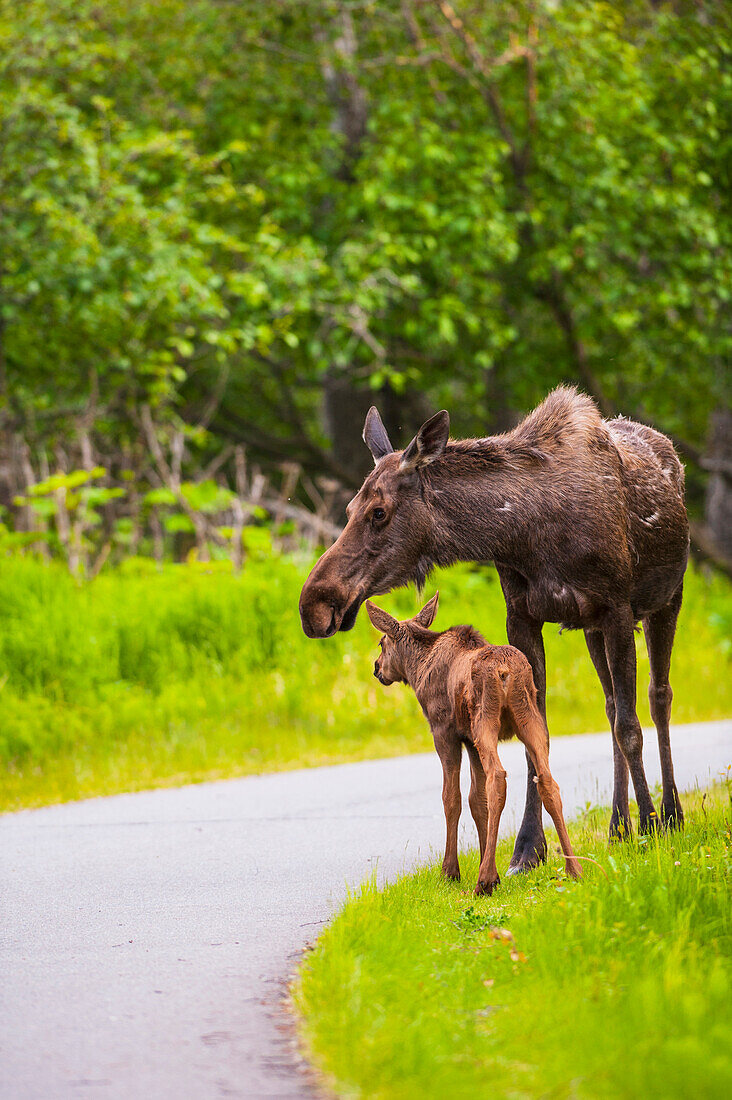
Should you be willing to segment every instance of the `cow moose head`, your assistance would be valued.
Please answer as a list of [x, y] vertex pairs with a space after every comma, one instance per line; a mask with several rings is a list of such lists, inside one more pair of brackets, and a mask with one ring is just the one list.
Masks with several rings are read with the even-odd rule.
[[347, 507], [347, 524], [339, 537], [314, 566], [302, 590], [299, 607], [303, 629], [308, 638], [323, 638], [353, 627], [360, 607], [367, 597], [381, 595], [413, 581], [421, 587], [433, 562], [434, 520], [419, 472], [443, 454], [449, 437], [449, 415], [444, 409], [428, 419], [403, 451], [394, 451], [377, 409], [373, 406], [366, 416], [363, 437], [373, 456], [375, 467]]

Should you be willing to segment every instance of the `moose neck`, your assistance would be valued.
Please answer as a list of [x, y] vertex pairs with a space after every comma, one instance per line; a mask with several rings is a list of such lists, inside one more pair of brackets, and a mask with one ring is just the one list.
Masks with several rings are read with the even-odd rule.
[[423, 705], [422, 690], [425, 670], [432, 664], [429, 660], [433, 646], [439, 635], [428, 630], [420, 630], [417, 638], [412, 630], [408, 638], [402, 638], [400, 650], [405, 674], [405, 681], [415, 693], [419, 702]]
[[444, 461], [431, 466], [428, 473], [429, 497], [434, 514], [434, 534], [433, 553], [436, 564], [446, 566], [456, 561], [499, 560], [510, 562], [525, 554], [533, 540], [534, 518], [541, 506], [542, 484], [540, 463], [522, 463], [512, 470], [508, 462], [499, 462], [495, 468], [479, 461], [479, 455], [471, 464], [462, 454], [457, 461], [447, 452]]

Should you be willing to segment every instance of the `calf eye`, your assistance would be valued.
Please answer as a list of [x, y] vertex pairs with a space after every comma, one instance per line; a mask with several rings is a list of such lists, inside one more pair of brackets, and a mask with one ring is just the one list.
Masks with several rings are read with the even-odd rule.
[[372, 516], [374, 520], [379, 521], [383, 520], [386, 516], [386, 511], [382, 508], [378, 507], [373, 510]]

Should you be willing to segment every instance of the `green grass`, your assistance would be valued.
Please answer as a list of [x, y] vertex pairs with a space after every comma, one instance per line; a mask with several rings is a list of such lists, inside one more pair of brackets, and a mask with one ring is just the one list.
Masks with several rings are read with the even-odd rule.
[[[593, 810], [570, 828], [575, 850], [599, 863], [584, 862], [585, 878], [577, 884], [563, 877], [557, 856], [531, 876], [505, 879], [493, 897], [476, 899], [470, 892], [478, 871], [476, 852], [462, 858], [463, 885], [443, 882], [435, 864], [379, 892], [372, 883], [346, 905], [304, 960], [295, 993], [305, 1048], [337, 1096], [398, 1099], [490, 1097], [515, 1099], [544, 1097], [595, 1100], [602, 1098], [722, 1098], [732, 1095], [732, 796], [728, 784], [687, 800], [687, 826], [685, 832], [608, 847], [605, 835], [608, 813]], [[500, 846], [499, 870], [507, 865], [511, 843]]]
[[[311, 561], [275, 556], [250, 560], [239, 577], [224, 564], [167, 566], [159, 572], [150, 561], [135, 559], [79, 587], [60, 565], [22, 556], [0, 558], [0, 810], [121, 791], [432, 749], [428, 728], [410, 691], [398, 684], [386, 691], [372, 677], [377, 635], [362, 613], [353, 632], [325, 641], [308, 641], [301, 632], [297, 608], [299, 593]], [[732, 615], [732, 585], [690, 572], [672, 672], [675, 722], [732, 715], [732, 655], [729, 638]], [[580, 634], [564, 633], [549, 625], [545, 631], [548, 657], [550, 729], [554, 735], [604, 729], [604, 702]], [[505, 642], [505, 606], [493, 569], [458, 566], [436, 577], [427, 594], [441, 587], [441, 606], [436, 627], [471, 621], [494, 643]], [[419, 604], [410, 589], [379, 601], [402, 618], [414, 613]], [[639, 634], [639, 702], [642, 721], [649, 722], [646, 694], [648, 670], [643, 639]]]

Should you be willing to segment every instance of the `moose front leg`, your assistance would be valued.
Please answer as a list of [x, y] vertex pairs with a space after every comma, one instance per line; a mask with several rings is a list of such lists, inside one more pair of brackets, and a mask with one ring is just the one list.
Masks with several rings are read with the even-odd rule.
[[[528, 871], [546, 860], [547, 846], [542, 824], [542, 805], [537, 786], [534, 766], [527, 751], [527, 789], [524, 816], [516, 839], [513, 853], [507, 873], [511, 875]], [[545, 695], [546, 691], [545, 657], [541, 623], [518, 613], [512, 608], [507, 595], [508, 614], [507, 619], [507, 632], [509, 642], [525, 654], [530, 663], [537, 692], [537, 702], [542, 717], [546, 723]]]
[[634, 633], [634, 619], [630, 606], [609, 614], [603, 628], [607, 660], [611, 675], [615, 708], [614, 735], [629, 767], [639, 811], [639, 827], [641, 832], [646, 833], [658, 828], [658, 819], [651, 797], [644, 770], [642, 758], [643, 735], [636, 711], [636, 655]]

